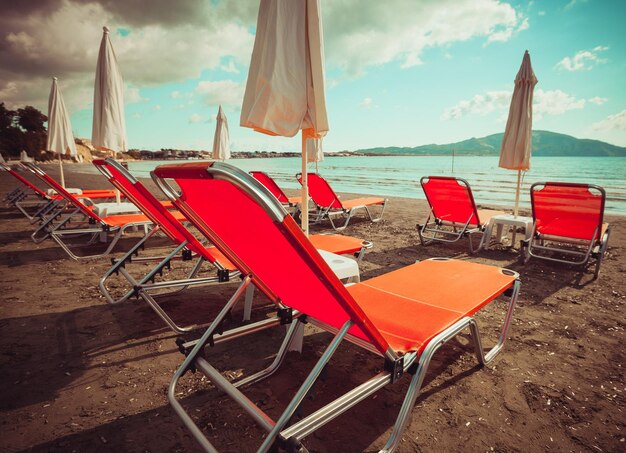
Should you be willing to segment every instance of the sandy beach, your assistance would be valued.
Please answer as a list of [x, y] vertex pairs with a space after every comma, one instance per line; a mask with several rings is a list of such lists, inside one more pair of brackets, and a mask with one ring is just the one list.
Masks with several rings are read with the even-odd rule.
[[[358, 216], [344, 232], [375, 243], [360, 265], [363, 280], [427, 258], [444, 256], [513, 269], [521, 274], [521, 292], [506, 348], [490, 367], [479, 367], [467, 334], [446, 344], [435, 356], [400, 447], [401, 452], [480, 451], [574, 451], [615, 452], [626, 449], [624, 343], [626, 217], [607, 217], [614, 229], [598, 281], [578, 268], [534, 260], [526, 265], [519, 264], [517, 251], [500, 245], [470, 256], [465, 241], [450, 245], [420, 246], [415, 226], [426, 218], [425, 200], [391, 198], [383, 221], [375, 225]], [[134, 299], [115, 306], [108, 305], [96, 285], [111, 262], [106, 258], [73, 261], [51, 239], [37, 245], [29, 238], [34, 226], [16, 210], [2, 206], [0, 210], [0, 364], [2, 372], [0, 391], [0, 451], [62, 451], [195, 452], [201, 450], [166, 401], [166, 389], [175, 370], [183, 359], [173, 334], [144, 302]], [[310, 452], [345, 452], [376, 451], [385, 445], [410, 380], [404, 377], [304, 440]], [[260, 445], [261, 431], [228, 398], [211, 388], [199, 374], [186, 374], [178, 390], [212, 443], [225, 452], [252, 452]], [[309, 328], [301, 355], [292, 351], [277, 375], [245, 391], [247, 395], [273, 417], [277, 418], [332, 337]], [[346, 344], [327, 368], [312, 401], [307, 401], [302, 410], [307, 413], [375, 374], [383, 364], [378, 357]], [[217, 347], [211, 354], [220, 370], [233, 376], [260, 368], [277, 348], [280, 331]], [[236, 288], [235, 283], [193, 289], [162, 299], [164, 306], [181, 322], [209, 322]], [[78, 165], [66, 165], [67, 186], [109, 189], [106, 179], [77, 172]], [[496, 340], [502, 308], [494, 305], [477, 317], [487, 340]], [[17, 181], [5, 173], [0, 174], [0, 197], [18, 185]], [[168, 241], [157, 238], [157, 245], [144, 253], [156, 254]], [[134, 242], [129, 237], [120, 243], [114, 257]], [[233, 326], [241, 319], [240, 306], [232, 316]], [[52, 176], [58, 176], [58, 166], [45, 165]], [[255, 316], [263, 316], [263, 299], [259, 300]], [[330, 229], [313, 227], [316, 232]]]

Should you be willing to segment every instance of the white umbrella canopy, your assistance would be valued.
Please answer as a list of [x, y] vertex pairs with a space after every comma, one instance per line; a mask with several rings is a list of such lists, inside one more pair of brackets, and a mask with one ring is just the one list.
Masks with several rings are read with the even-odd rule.
[[518, 170], [514, 215], [518, 214], [521, 172], [530, 169], [530, 162], [532, 139], [532, 105], [534, 88], [538, 81], [533, 71], [528, 50], [524, 55], [522, 63], [515, 79], [515, 86], [511, 101], [508, 118], [502, 142], [499, 166], [503, 168]]
[[109, 37], [109, 31], [108, 27], [103, 27], [103, 33], [98, 58], [95, 78], [92, 138], [93, 147], [119, 152], [127, 150], [126, 128], [125, 126], [123, 92], [123, 80], [118, 65], [116, 56]]
[[308, 235], [308, 194], [306, 174], [307, 152], [307, 138], [321, 139], [329, 129], [325, 102], [324, 57], [320, 0], [261, 0], [257, 23], [256, 35], [242, 107], [240, 125], [268, 134], [292, 137], [302, 130], [302, 227]]
[[222, 160], [229, 159], [231, 154], [230, 150], [229, 135], [228, 122], [225, 113], [224, 113], [221, 105], [219, 105], [218, 113], [216, 119], [216, 127], [214, 137], [212, 155], [213, 159]]
[[77, 155], [77, 151], [71, 127], [70, 118], [67, 110], [60, 90], [58, 86], [58, 79], [53, 76], [49, 98], [48, 107], [48, 131], [46, 149], [57, 153], [59, 157], [59, 161], [61, 185], [65, 188], [65, 182], [62, 161], [62, 156], [67, 154], [69, 150], [69, 155], [73, 157]]

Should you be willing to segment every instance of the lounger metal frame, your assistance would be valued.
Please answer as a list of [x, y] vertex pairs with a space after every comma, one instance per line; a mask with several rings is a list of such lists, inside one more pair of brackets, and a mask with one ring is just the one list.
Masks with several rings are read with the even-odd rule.
[[[349, 319], [341, 328], [331, 328], [326, 324], [280, 304], [276, 316], [218, 334], [218, 329], [228, 312], [246, 290], [251, 281], [250, 275], [246, 276], [238, 289], [200, 339], [180, 346], [186, 358], [173, 377], [168, 390], [168, 400], [185, 425], [206, 452], [217, 451], [178, 400], [176, 390], [179, 379], [191, 369], [199, 370], [217, 387], [234, 400], [268, 434], [258, 451], [264, 453], [278, 446], [296, 452], [302, 447], [301, 440], [308, 435], [388, 384], [395, 383], [404, 373], [413, 375], [410, 385], [389, 438], [382, 451], [392, 452], [398, 445], [422, 384], [432, 357], [441, 346], [469, 327], [477, 358], [482, 365], [488, 364], [500, 352], [506, 341], [519, 291], [520, 283], [517, 273], [504, 269], [500, 271], [516, 278], [504, 294], [510, 297], [500, 335], [496, 345], [487, 353], [483, 348], [478, 327], [473, 317], [465, 316], [430, 340], [419, 356], [416, 352], [410, 352], [400, 357], [390, 348], [383, 354], [372, 345], [347, 333], [354, 321]], [[307, 322], [331, 332], [334, 336], [328, 346], [278, 420], [274, 420], [241, 392], [238, 388], [258, 382], [272, 375], [280, 366], [299, 324]], [[384, 357], [385, 370], [334, 401], [290, 426], [287, 425], [333, 355], [344, 339]], [[231, 382], [224, 378], [208, 361], [206, 347], [282, 324], [290, 326], [272, 364], [266, 368], [239, 381]], [[176, 201], [178, 193], [166, 180], [158, 177], [153, 172], [153, 179], [172, 201]], [[214, 164], [214, 170], [220, 177], [237, 185], [241, 184], [240, 174], [221, 172], [222, 167]], [[249, 185], [247, 193], [260, 203], [268, 201], [265, 194]], [[284, 215], [275, 204], [265, 204], [266, 212], [279, 221]]]
[[[314, 174], [319, 178], [324, 181], [333, 193], [334, 198], [328, 206], [322, 206], [317, 203], [313, 197], [310, 197], [315, 206], [315, 210], [310, 212], [309, 221], [314, 224], [318, 224], [322, 222], [326, 219], [330, 220], [331, 225], [335, 231], [342, 231], [347, 227], [354, 214], [360, 209], [364, 209], [369, 219], [373, 223], [377, 223], [382, 219], [388, 199], [384, 199], [383, 203], [375, 206], [381, 206], [379, 216], [375, 217], [370, 209], [373, 205], [358, 205], [348, 209], [343, 206], [342, 202], [328, 183], [320, 174]], [[345, 219], [342, 224], [336, 225], [333, 218], [338, 218]], [[339, 208], [331, 206], [336, 202], [342, 206]], [[301, 182], [301, 173], [297, 173], [296, 178]]]
[[[229, 282], [240, 275], [239, 271], [226, 269], [218, 262], [208, 263], [217, 270], [217, 275], [209, 277], [197, 277], [198, 274], [207, 260], [201, 256], [193, 256], [192, 251], [187, 248], [189, 242], [185, 240], [176, 245], [171, 251], [164, 256], [150, 256], [138, 257], [139, 253], [144, 247], [146, 241], [158, 232], [163, 232], [163, 225], [155, 223], [155, 227], [122, 256], [111, 260], [112, 265], [101, 278], [98, 285], [107, 302], [112, 305], [121, 303], [132, 297], [142, 298], [175, 333], [182, 334], [188, 332], [197, 326], [180, 326], [172, 318], [159, 304], [155, 298], [176, 294], [194, 286]], [[130, 184], [134, 185], [139, 183], [120, 163], [108, 157], [102, 162], [96, 162], [96, 167], [110, 183], [124, 194], [128, 200], [132, 200], [146, 215], [154, 221], [158, 217], [147, 211], [151, 207], [137, 200], [135, 193], [130, 192], [109, 170], [107, 166], [113, 167], [121, 176], [126, 178]], [[173, 280], [156, 281], [157, 276], [163, 274], [165, 268], [170, 268], [172, 261], [179, 260], [188, 261], [197, 260], [185, 278]], [[128, 281], [130, 288], [118, 297], [114, 297], [106, 285], [113, 275], [120, 275]], [[137, 277], [130, 272], [127, 266], [133, 263], [148, 263], [155, 263], [154, 267], [141, 276]], [[244, 311], [244, 321], [249, 320], [249, 311], [248, 307]], [[247, 297], [246, 308], [251, 302], [251, 296]], [[166, 234], [170, 239], [173, 235]], [[158, 202], [155, 197], [154, 203]]]
[[[530, 190], [533, 209], [533, 225], [530, 239], [522, 241], [520, 252], [524, 264], [528, 263], [531, 257], [561, 263], [575, 265], [588, 265], [591, 258], [595, 258], [594, 279], [598, 278], [600, 270], [606, 251], [611, 232], [611, 224], [602, 232], [602, 213], [599, 225], [594, 229], [593, 239], [589, 240], [542, 234], [536, 230], [536, 219], [534, 207], [534, 193], [547, 185], [560, 186], [571, 186], [580, 184], [547, 182], [538, 182], [531, 185]], [[602, 187], [594, 184], [584, 184], [586, 188], [597, 191], [602, 198], [600, 212], [604, 212], [606, 193]], [[559, 254], [569, 258], [563, 259], [552, 254]], [[564, 247], [574, 247], [570, 249]]]

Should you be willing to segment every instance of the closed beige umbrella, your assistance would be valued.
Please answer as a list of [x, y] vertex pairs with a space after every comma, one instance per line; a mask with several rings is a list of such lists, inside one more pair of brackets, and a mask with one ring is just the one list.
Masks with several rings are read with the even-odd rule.
[[227, 119], [220, 104], [216, 120], [216, 126], [213, 145], [212, 155], [213, 159], [220, 160], [225, 160], [230, 158], [231, 152], [230, 154], [229, 132]]
[[518, 171], [514, 211], [514, 216], [518, 214], [520, 188], [521, 180], [521, 172], [530, 169], [530, 161], [532, 141], [532, 109], [533, 93], [537, 80], [533, 71], [528, 51], [526, 51], [520, 68], [515, 79], [515, 86], [512, 97], [506, 126], [501, 147], [499, 167]]
[[123, 84], [122, 76], [118, 66], [117, 59], [109, 37], [109, 31], [108, 27], [103, 27], [103, 33], [98, 58], [95, 78], [93, 115], [92, 142], [93, 146], [100, 149], [110, 150], [115, 153], [127, 150], [126, 128], [124, 115]]
[[321, 139], [329, 129], [325, 103], [324, 60], [321, 13], [319, 0], [261, 0], [257, 23], [256, 35], [242, 108], [240, 124], [266, 134], [292, 137], [302, 130], [302, 228], [308, 235], [308, 229], [307, 147], [307, 138]]
[[57, 82], [58, 78], [53, 77], [49, 98], [48, 109], [48, 129], [46, 149], [54, 152], [58, 154], [59, 161], [61, 185], [65, 188], [64, 172], [63, 170], [62, 157], [68, 153], [73, 157], [77, 155], [77, 151], [71, 127], [70, 120], [62, 95]]

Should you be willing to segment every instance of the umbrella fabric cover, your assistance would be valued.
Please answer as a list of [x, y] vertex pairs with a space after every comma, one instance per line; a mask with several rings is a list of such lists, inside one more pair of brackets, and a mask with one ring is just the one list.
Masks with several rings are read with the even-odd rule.
[[321, 137], [329, 130], [325, 100], [322, 30], [319, 0], [261, 0], [258, 18], [256, 35], [241, 113], [241, 126], [248, 127], [267, 134], [293, 137], [301, 130], [307, 130], [307, 137]]
[[49, 98], [48, 109], [48, 132], [46, 149], [54, 152], [60, 155], [66, 155], [69, 149], [70, 156], [76, 156], [77, 152], [68, 113], [61, 93], [59, 89], [56, 76], [52, 82]]
[[220, 104], [216, 120], [216, 126], [213, 145], [212, 155], [213, 159], [224, 160], [230, 158], [229, 132], [227, 119]]
[[96, 71], [94, 93], [94, 103], [92, 137], [92, 145], [97, 148], [104, 148], [116, 151], [126, 151], [127, 147], [123, 95], [123, 80], [117, 62], [115, 53], [109, 38], [109, 31], [108, 27], [103, 27], [103, 35], [100, 47]]
[[[325, 98], [321, 9], [319, 0], [261, 0], [257, 24], [256, 35], [241, 113], [240, 124], [266, 134], [293, 137], [302, 129], [302, 200], [306, 207], [308, 201], [306, 142], [309, 138], [321, 138], [329, 131]], [[304, 232], [308, 235], [308, 209], [303, 209], [301, 218]]]
[[306, 147], [307, 161], [308, 163], [317, 162], [324, 160], [324, 156], [322, 143], [322, 139], [316, 138], [308, 138], [306, 141]]
[[518, 170], [528, 170], [530, 166], [531, 145], [532, 137], [532, 111], [533, 91], [537, 81], [531, 65], [530, 56], [526, 50], [522, 63], [515, 80], [515, 86], [510, 106], [508, 118], [501, 147], [499, 166], [503, 168]]

